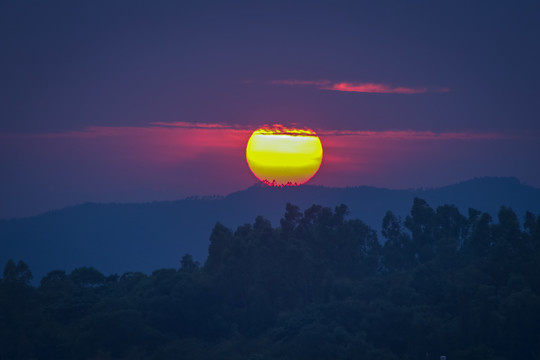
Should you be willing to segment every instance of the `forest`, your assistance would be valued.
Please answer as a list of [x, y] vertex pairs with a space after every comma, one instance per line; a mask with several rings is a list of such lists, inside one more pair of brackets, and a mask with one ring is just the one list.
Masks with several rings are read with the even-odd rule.
[[260, 216], [233, 231], [217, 222], [211, 233], [207, 260], [201, 265], [188, 254], [179, 254], [178, 268], [158, 269], [149, 274], [139, 272], [105, 275], [93, 267], [81, 267], [70, 271], [52, 270], [34, 287], [31, 270], [23, 260], [10, 260], [5, 264], [0, 282], [0, 360], [37, 359], [131, 359], [244, 359], [248, 360], [439, 359], [442, 354], [449, 359], [540, 359], [540, 215], [529, 212], [521, 220], [511, 208], [501, 207], [496, 220], [486, 213], [471, 208], [465, 216], [453, 204], [432, 208], [425, 200], [415, 198], [408, 216], [401, 219], [388, 210], [379, 229], [371, 229], [359, 219], [350, 219], [347, 206], [341, 205], [334, 209], [314, 205], [303, 211], [289, 203], [278, 227]]

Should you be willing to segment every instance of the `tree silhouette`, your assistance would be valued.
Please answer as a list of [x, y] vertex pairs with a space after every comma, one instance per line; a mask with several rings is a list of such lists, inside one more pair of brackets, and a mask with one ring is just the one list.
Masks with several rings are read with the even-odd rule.
[[288, 204], [277, 228], [261, 216], [233, 231], [218, 222], [211, 231], [208, 257], [202, 268], [188, 253], [181, 257], [180, 268], [157, 269], [150, 274], [135, 272], [107, 276], [92, 267], [81, 267], [69, 272], [55, 269], [42, 278], [39, 287], [30, 286], [31, 272], [26, 263], [9, 260], [5, 265], [0, 285], [0, 359], [156, 359], [181, 357], [187, 359], [215, 358], [234, 359], [349, 359], [358, 357], [374, 359], [436, 359], [441, 353], [456, 359], [500, 358], [540, 358], [540, 216], [526, 213], [522, 229], [517, 216], [510, 208], [502, 207], [495, 223], [489, 214], [472, 209], [465, 216], [453, 205], [438, 206], [434, 211], [425, 200], [415, 199], [404, 222], [389, 210], [382, 220], [383, 244], [379, 243], [376, 232], [358, 219], [349, 219], [345, 204], [332, 208], [316, 205], [301, 211], [296, 205]]

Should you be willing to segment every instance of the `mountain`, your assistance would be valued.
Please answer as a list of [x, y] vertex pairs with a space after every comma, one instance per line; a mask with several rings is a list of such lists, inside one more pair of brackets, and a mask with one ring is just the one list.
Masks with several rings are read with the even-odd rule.
[[287, 201], [297, 205], [303, 210], [314, 204], [333, 207], [344, 203], [350, 208], [350, 217], [360, 219], [378, 231], [385, 213], [389, 209], [403, 218], [409, 213], [414, 197], [423, 198], [433, 207], [445, 204], [455, 204], [465, 216], [469, 208], [474, 208], [491, 214], [496, 222], [498, 210], [504, 205], [512, 208], [522, 221], [526, 210], [540, 214], [540, 189], [524, 185], [514, 178], [478, 178], [469, 181], [434, 189], [393, 190], [370, 187], [329, 188], [317, 186], [278, 188], [256, 185], [224, 197], [200, 198], [188, 198], [184, 200], [135, 204], [104, 204], [88, 203], [49, 212], [33, 217], [0, 221], [0, 265], [4, 264], [9, 258], [25, 261], [33, 272], [36, 282], [49, 271], [56, 269], [70, 270], [76, 267], [92, 266], [107, 274], [134, 271], [148, 272], [163, 267], [179, 267], [180, 258], [186, 253], [192, 254], [194, 258], [202, 262], [206, 259], [209, 242], [209, 236], [214, 225], [219, 222], [233, 229], [240, 225], [253, 222], [256, 216], [261, 215], [277, 225], [284, 212]]

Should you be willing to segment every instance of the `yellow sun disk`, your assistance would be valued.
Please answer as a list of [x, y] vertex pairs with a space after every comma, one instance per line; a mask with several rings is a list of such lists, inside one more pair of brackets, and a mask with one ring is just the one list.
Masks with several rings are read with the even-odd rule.
[[309, 180], [319, 169], [322, 159], [322, 146], [319, 138], [314, 135], [299, 135], [259, 133], [256, 130], [249, 140], [246, 150], [246, 156], [248, 164], [250, 168], [257, 178], [271, 182], [275, 180], [277, 184], [285, 184], [289, 182], [301, 184]]

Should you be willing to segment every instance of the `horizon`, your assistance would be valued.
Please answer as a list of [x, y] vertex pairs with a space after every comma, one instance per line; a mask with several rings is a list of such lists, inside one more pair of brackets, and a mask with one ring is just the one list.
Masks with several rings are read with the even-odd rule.
[[414, 214], [411, 207], [417, 200], [425, 203], [435, 213], [443, 215], [458, 214], [465, 223], [483, 218], [493, 225], [505, 221], [504, 212], [511, 211], [516, 215], [515, 221], [530, 226], [530, 215], [540, 213], [540, 189], [527, 186], [515, 178], [479, 178], [439, 188], [392, 190], [365, 186], [346, 188], [311, 186], [276, 188], [257, 183], [244, 190], [216, 198], [198, 198], [138, 203], [84, 203], [50, 211], [30, 217], [0, 220], [0, 237], [7, 240], [0, 243], [0, 261], [6, 261], [10, 258], [24, 260], [39, 278], [53, 268], [71, 269], [82, 266], [93, 266], [107, 274], [122, 273], [126, 271], [143, 271], [147, 273], [160, 266], [174, 267], [178, 262], [180, 254], [188, 254], [201, 263], [206, 258], [209, 239], [215, 226], [224, 226], [232, 232], [262, 221], [279, 227], [290, 204], [297, 207], [301, 214], [310, 214], [310, 208], [336, 209], [346, 207], [345, 218], [359, 221], [369, 227], [380, 241], [384, 243], [381, 222], [390, 210], [403, 223]]
[[[70, 204], [55, 208], [48, 209], [31, 214], [21, 216], [7, 217], [0, 217], [0, 221], [8, 221], [29, 218], [86, 205], [138, 205], [197, 200], [222, 200], [232, 195], [245, 192], [251, 189], [256, 188], [271, 191], [280, 191], [281, 188], [285, 191], [295, 191], [294, 188], [303, 191], [299, 188], [317, 188], [332, 190], [333, 189], [348, 190], [352, 189], [367, 188], [378, 190], [403, 191], [415, 192], [422, 191], [428, 192], [459, 185], [481, 181], [491, 181], [496, 180], [540, 190], [540, 187], [533, 186], [525, 183], [515, 176], [503, 177], [485, 176], [483, 177], [476, 177], [469, 179], [439, 186], [429, 187], [403, 188], [394, 188], [365, 185], [351, 186], [328, 186], [308, 183], [300, 185], [279, 187], [271, 186], [259, 181], [257, 181], [245, 188], [224, 194], [192, 195], [180, 198], [140, 201], [86, 201]], [[317, 200], [312, 203], [317, 205]]]

